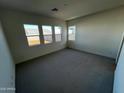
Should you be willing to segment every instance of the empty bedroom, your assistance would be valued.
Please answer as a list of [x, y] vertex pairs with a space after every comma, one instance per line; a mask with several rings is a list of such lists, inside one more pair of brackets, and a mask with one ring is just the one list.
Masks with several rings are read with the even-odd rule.
[[124, 93], [124, 32], [124, 0], [0, 0], [0, 93]]

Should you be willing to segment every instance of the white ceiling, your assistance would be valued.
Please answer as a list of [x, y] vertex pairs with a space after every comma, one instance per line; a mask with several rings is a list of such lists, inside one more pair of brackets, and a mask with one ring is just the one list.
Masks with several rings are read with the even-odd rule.
[[[97, 12], [112, 8], [118, 7], [119, 6], [124, 5], [124, 0], [0, 0], [0, 6], [8, 7], [30, 12], [42, 14], [53, 17], [59, 18], [65, 20], [67, 20], [75, 18], [82, 16], [83, 16]], [[51, 11], [52, 8], [57, 8], [60, 10], [56, 12]]]

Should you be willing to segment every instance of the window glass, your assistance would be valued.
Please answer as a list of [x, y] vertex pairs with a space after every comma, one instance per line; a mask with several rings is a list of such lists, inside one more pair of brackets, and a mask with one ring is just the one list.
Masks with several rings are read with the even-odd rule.
[[54, 27], [55, 33], [55, 40], [56, 42], [60, 42], [62, 38], [62, 28], [60, 26], [56, 26]]
[[68, 40], [75, 40], [76, 27], [77, 26], [69, 26], [68, 29]]
[[44, 39], [44, 42], [45, 44], [52, 43], [52, 26], [47, 26], [43, 25], [42, 27]]
[[24, 24], [25, 33], [27, 38], [28, 44], [30, 46], [39, 45], [40, 43], [40, 39], [39, 34], [40, 36], [39, 32], [38, 25], [34, 25]]

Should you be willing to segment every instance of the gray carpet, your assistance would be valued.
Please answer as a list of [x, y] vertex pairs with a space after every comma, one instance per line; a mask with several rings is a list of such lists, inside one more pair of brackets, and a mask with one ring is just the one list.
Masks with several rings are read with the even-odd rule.
[[113, 81], [113, 75], [115, 67], [114, 61], [115, 60], [104, 57], [87, 53], [86, 52], [82, 52], [70, 49], [63, 49], [63, 50], [44, 56], [25, 62], [20, 64], [16, 65], [16, 86], [17, 90], [16, 93], [112, 93]]

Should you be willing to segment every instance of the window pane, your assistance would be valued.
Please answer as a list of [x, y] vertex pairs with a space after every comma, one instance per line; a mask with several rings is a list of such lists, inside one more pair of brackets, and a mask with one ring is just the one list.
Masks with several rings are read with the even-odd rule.
[[52, 26], [44, 26], [46, 25], [42, 26], [43, 31], [44, 41], [45, 44], [50, 43], [52, 43]]
[[62, 29], [60, 26], [56, 26], [54, 27], [55, 31], [55, 38], [56, 42], [62, 41], [61, 40], [62, 36], [61, 35], [62, 31], [61, 33]]
[[24, 24], [25, 33], [27, 38], [28, 44], [30, 46], [39, 45], [40, 43], [40, 39], [39, 34], [40, 36], [39, 32], [38, 25], [36, 25]]
[[39, 45], [40, 44], [40, 40], [39, 36], [30, 36], [32, 37], [27, 37], [29, 47], [30, 46]]
[[44, 42], [45, 44], [52, 43], [52, 36], [50, 35], [44, 35]]
[[39, 35], [39, 32], [38, 25], [32, 25], [24, 24], [24, 27], [26, 35], [27, 36]]
[[61, 27], [59, 26], [55, 26], [55, 34], [61, 34]]
[[43, 31], [43, 35], [52, 35], [52, 27], [50, 26], [42, 26]]
[[56, 43], [57, 42], [61, 41], [61, 34], [56, 34], [55, 39], [56, 39]]
[[75, 40], [75, 36], [76, 26], [70, 26], [68, 29], [68, 39], [71, 40]]

